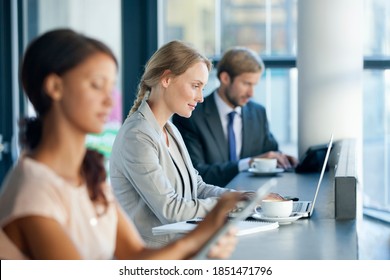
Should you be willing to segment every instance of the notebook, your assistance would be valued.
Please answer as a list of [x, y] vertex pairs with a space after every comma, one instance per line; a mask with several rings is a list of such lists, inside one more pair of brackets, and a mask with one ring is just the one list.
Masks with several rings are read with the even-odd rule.
[[310, 218], [313, 213], [315, 204], [320, 187], [326, 168], [329, 157], [333, 142], [333, 134], [332, 134], [329, 141], [324, 161], [322, 167], [318, 183], [317, 184], [316, 191], [314, 197], [312, 201], [294, 201], [293, 204], [293, 212], [296, 213], [300, 214], [304, 217]]

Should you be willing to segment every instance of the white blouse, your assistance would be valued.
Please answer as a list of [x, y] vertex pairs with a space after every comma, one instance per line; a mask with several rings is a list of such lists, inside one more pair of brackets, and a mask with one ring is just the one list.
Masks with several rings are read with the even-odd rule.
[[[0, 197], [0, 226], [2, 229], [9, 223], [16, 219], [28, 216], [40, 216], [54, 219], [63, 226], [68, 233], [81, 255], [85, 259], [112, 259], [115, 250], [117, 223], [117, 216], [115, 204], [111, 189], [108, 184], [105, 191], [109, 204], [104, 213], [102, 204], [97, 207], [90, 199], [86, 185], [78, 186], [71, 185], [60, 177], [52, 170], [47, 166], [30, 158], [21, 158], [16, 165], [7, 176], [2, 185]], [[5, 242], [6, 238], [0, 238], [1, 242]]]

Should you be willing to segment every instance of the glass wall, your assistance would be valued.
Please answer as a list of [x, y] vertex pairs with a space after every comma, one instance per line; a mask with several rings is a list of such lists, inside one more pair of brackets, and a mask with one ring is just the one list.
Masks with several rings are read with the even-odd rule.
[[261, 54], [266, 55], [295, 55], [296, 45], [296, 1], [286, 0], [221, 0], [221, 42], [222, 52], [234, 45], [241, 45], [249, 47]]
[[217, 50], [216, 39], [218, 38], [216, 35], [216, 9], [218, 0], [197, 0], [193, 1], [173, 0], [163, 0], [163, 11], [162, 28], [160, 28], [160, 34], [163, 39], [163, 42], [168, 42], [172, 40], [177, 39], [190, 42], [197, 48], [207, 55], [210, 56], [215, 54]]
[[389, 57], [390, 53], [390, 1], [384, 0], [365, 0], [364, 3], [365, 5], [364, 10], [365, 24], [364, 22], [365, 29], [364, 54], [367, 56], [376, 56], [378, 57], [385, 56]]
[[261, 54], [270, 55], [296, 55], [296, 0], [200, 0], [192, 1], [170, 0], [162, 0], [163, 4], [161, 36], [162, 43], [177, 39], [191, 42], [206, 55], [211, 57], [222, 53], [232, 46], [239, 45], [250, 47]]
[[364, 78], [364, 90], [363, 101], [364, 105], [363, 110], [364, 117], [363, 132], [364, 136], [363, 143], [363, 158], [364, 198], [364, 203], [366, 207], [377, 209], [384, 209], [390, 211], [390, 141], [390, 70], [366, 70]]
[[[390, 63], [375, 69], [366, 69], [364, 77], [363, 108], [363, 118], [364, 122], [363, 127], [363, 155], [364, 203], [366, 207], [390, 211], [390, 106]], [[385, 0], [365, 0], [365, 37], [364, 54], [368, 57], [373, 57], [379, 60], [387, 59], [388, 63], [390, 60], [390, 2]]]

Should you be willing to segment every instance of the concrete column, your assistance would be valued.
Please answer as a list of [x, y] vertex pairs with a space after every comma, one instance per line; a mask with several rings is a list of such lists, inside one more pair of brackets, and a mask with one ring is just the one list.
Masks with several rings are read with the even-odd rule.
[[309, 146], [328, 142], [331, 133], [333, 133], [335, 140], [345, 138], [352, 138], [356, 139], [359, 153], [361, 153], [362, 141], [362, 92], [363, 58], [363, 21], [362, 16], [363, 0], [298, 0], [298, 50], [297, 57], [298, 79], [298, 152], [301, 156]]

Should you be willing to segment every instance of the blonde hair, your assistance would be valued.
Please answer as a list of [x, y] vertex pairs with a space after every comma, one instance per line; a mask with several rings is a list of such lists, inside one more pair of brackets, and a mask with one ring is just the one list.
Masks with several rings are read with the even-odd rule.
[[138, 87], [137, 98], [136, 98], [132, 107], [129, 112], [129, 116], [138, 109], [146, 95], [150, 93], [152, 87], [158, 84], [159, 80], [166, 70], [169, 70], [173, 76], [178, 76], [184, 73], [189, 68], [198, 62], [204, 62], [210, 72], [213, 64], [207, 58], [194, 48], [188, 44], [181, 41], [175, 40], [164, 45], [155, 52], [146, 64], [145, 69]]

